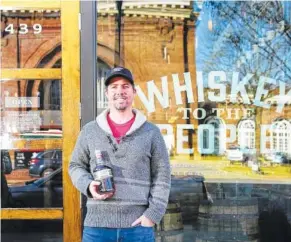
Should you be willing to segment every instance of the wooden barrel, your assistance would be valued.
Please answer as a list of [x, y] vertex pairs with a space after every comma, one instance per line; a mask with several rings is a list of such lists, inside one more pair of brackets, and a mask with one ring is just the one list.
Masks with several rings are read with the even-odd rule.
[[247, 239], [249, 240], [236, 240], [234, 236], [234, 240], [224, 240], [226, 239], [219, 240], [214, 237], [213, 239], [208, 238], [206, 239], [196, 238], [196, 242], [231, 242], [235, 241], [242, 242], [256, 242], [260, 241], [257, 239], [251, 240]]
[[209, 203], [209, 201], [201, 201], [199, 209], [198, 222], [198, 234], [196, 242], [216, 241], [221, 242], [231, 241], [252, 242], [257, 242], [259, 233], [258, 228], [258, 200], [255, 198], [247, 198], [235, 199], [227, 198], [229, 199], [214, 200], [212, 204]]
[[177, 201], [170, 201], [167, 207], [166, 213], [161, 221], [156, 227], [156, 242], [182, 242], [183, 240], [183, 223], [182, 219], [180, 203]]
[[190, 223], [194, 225], [196, 222], [198, 217], [200, 201], [202, 200], [203, 195], [202, 195], [198, 193], [184, 193], [186, 194], [181, 194], [180, 199], [180, 201], [182, 209], [182, 217], [184, 222], [188, 224]]
[[169, 231], [167, 232], [161, 232], [157, 233], [155, 240], [155, 242], [183, 242], [184, 240], [184, 236], [183, 231]]
[[183, 228], [183, 223], [182, 219], [180, 203], [177, 201], [170, 201], [167, 207], [166, 213], [160, 223], [156, 226], [156, 230], [159, 231], [165, 231], [182, 230]]
[[179, 201], [180, 202], [183, 221], [184, 224], [190, 224], [194, 225], [197, 221], [200, 201], [202, 200], [204, 195], [203, 190], [203, 184], [204, 178], [200, 176], [186, 176], [182, 177], [174, 176], [172, 177], [171, 186], [170, 199]]

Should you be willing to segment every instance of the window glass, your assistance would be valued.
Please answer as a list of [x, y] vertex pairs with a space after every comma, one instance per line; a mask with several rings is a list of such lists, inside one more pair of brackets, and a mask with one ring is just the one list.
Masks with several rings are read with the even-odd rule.
[[61, 84], [61, 80], [1, 80], [1, 97], [0, 101], [1, 113], [1, 131], [0, 135], [1, 157], [1, 179], [2, 193], [1, 202], [2, 208], [13, 207], [62, 207], [62, 186], [57, 186], [52, 182], [47, 182], [48, 186], [35, 186], [36, 182], [44, 183], [45, 177], [61, 169], [62, 165], [62, 141]]
[[46, 152], [41, 155], [40, 154], [40, 158], [49, 159], [53, 158], [54, 152], [53, 151], [51, 152]]
[[5, 9], [0, 12], [1, 18], [1, 68], [61, 68], [61, 15], [59, 10], [7, 10]]
[[46, 241], [63, 242], [63, 220], [1, 220], [1, 242], [22, 241], [29, 241], [33, 242]]
[[[107, 107], [103, 83], [106, 72], [112, 67], [121, 65], [130, 69], [133, 73], [137, 91], [134, 106], [145, 114], [149, 120], [159, 127], [164, 137], [172, 168], [172, 187], [168, 210], [161, 225], [157, 227], [159, 241], [253, 241], [290, 241], [291, 143], [290, 134], [291, 108], [290, 88], [291, 64], [291, 1], [285, 1], [127, 1], [97, 1], [97, 87], [98, 113]], [[275, 221], [277, 217], [286, 226], [279, 226]]]

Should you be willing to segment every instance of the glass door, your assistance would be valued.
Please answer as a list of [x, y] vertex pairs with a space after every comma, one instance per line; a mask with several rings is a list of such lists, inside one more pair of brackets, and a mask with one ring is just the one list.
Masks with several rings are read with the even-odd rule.
[[1, 132], [0, 136], [1, 156], [1, 222], [2, 226], [1, 241], [43, 241], [46, 237], [56, 241], [80, 241], [80, 226], [79, 195], [73, 188], [67, 173], [67, 169], [72, 149], [80, 128], [80, 122], [79, 105], [80, 101], [79, 52], [79, 24], [78, 20], [79, 8], [79, 1], [2, 1], [1, 6], [1, 77], [0, 81], [1, 89]]

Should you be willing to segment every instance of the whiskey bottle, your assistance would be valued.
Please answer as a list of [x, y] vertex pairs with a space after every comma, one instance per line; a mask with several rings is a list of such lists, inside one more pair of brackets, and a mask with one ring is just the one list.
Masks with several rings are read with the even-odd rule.
[[99, 192], [103, 194], [110, 193], [114, 192], [115, 190], [112, 172], [112, 170], [110, 167], [106, 166], [101, 152], [100, 150], [95, 150], [96, 162], [96, 166], [94, 170], [93, 171], [94, 178], [95, 180], [100, 182], [101, 183], [99, 187]]

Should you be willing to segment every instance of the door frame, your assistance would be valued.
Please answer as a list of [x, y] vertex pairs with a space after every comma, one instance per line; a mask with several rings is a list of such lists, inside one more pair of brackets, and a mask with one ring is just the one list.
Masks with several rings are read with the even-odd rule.
[[96, 31], [97, 25], [96, 21], [97, 17], [96, 1], [80, 1], [80, 8], [81, 28], [80, 32], [81, 38], [81, 111], [81, 126], [83, 126], [90, 121], [94, 120], [97, 114], [97, 97], [96, 93], [97, 81], [97, 72], [96, 74], [97, 66], [97, 35]]
[[[97, 112], [97, 103], [96, 92], [97, 83], [96, 75], [97, 77], [96, 70], [97, 61], [96, 48], [97, 39], [96, 32], [96, 18], [97, 12], [96, 5], [96, 1], [80, 1], [80, 27], [81, 49], [80, 55], [81, 61], [81, 102], [80, 106], [81, 110], [81, 128], [87, 123], [95, 119]], [[87, 200], [85, 195], [81, 194], [81, 216], [82, 220], [80, 228], [83, 224], [83, 219], [85, 215], [86, 211], [86, 204]]]

